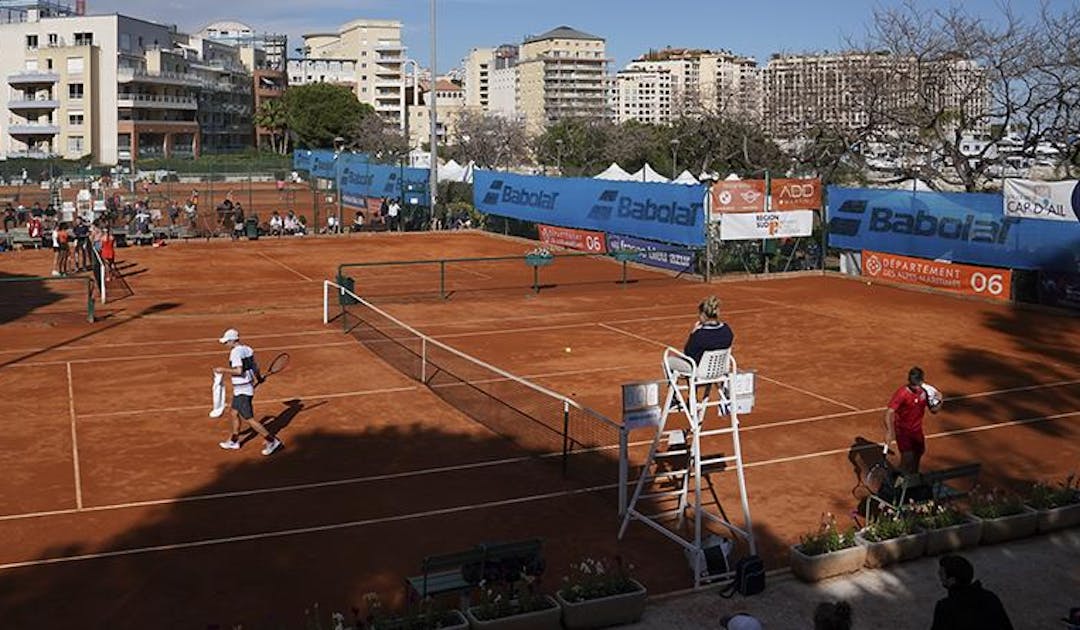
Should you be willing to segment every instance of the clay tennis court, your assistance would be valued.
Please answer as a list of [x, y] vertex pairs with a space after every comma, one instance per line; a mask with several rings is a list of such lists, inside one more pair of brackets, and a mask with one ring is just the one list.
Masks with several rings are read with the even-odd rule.
[[[10, 627], [59, 627], [64, 625], [190, 627], [243, 623], [246, 628], [298, 626], [307, 607], [346, 611], [370, 590], [400, 600], [403, 576], [416, 574], [425, 555], [463, 550], [483, 541], [544, 538], [547, 589], [554, 590], [570, 559], [621, 553], [654, 594], [682, 589], [692, 582], [682, 550], [638, 523], [618, 542], [613, 449], [572, 454], [565, 477], [556, 454], [496, 434], [379, 359], [334, 322], [323, 325], [322, 283], [344, 262], [520, 255], [536, 244], [478, 233], [419, 234], [405, 233], [331, 239], [191, 242], [118, 251], [136, 295], [99, 307], [94, 325], [81, 320], [78, 299], [61, 295], [0, 324], [0, 381], [5, 402], [0, 472], [0, 615]], [[619, 284], [619, 267], [607, 260], [556, 261], [537, 296], [525, 265], [477, 267], [452, 275], [450, 300], [439, 300], [429, 275], [387, 267], [385, 275], [357, 274], [357, 292], [409, 325], [459, 350], [618, 418], [621, 382], [659, 378], [662, 346], [681, 347], [703, 294], [721, 295], [740, 366], [758, 373], [757, 407], [743, 421], [742, 443], [757, 541], [771, 568], [784, 565], [787, 545], [816, 525], [822, 512], [849, 513], [856, 481], [848, 456], [858, 439], [880, 441], [882, 407], [913, 363], [948, 397], [945, 411], [929, 420], [926, 469], [982, 461], [982, 481], [1012, 485], [1069, 474], [1080, 458], [1079, 330], [1065, 317], [822, 276], [704, 284], [634, 268], [630, 285]], [[211, 368], [227, 358], [216, 337], [235, 326], [265, 361], [281, 350], [291, 353], [291, 367], [259, 388], [254, 410], [285, 440], [286, 448], [264, 459], [255, 440], [236, 453], [217, 448], [226, 423], [208, 418]], [[50, 253], [25, 251], [0, 257], [0, 273], [37, 276], [51, 269]], [[733, 474], [713, 478], [722, 501], [735, 505]], [[643, 457], [648, 431], [632, 434], [634, 458]]]

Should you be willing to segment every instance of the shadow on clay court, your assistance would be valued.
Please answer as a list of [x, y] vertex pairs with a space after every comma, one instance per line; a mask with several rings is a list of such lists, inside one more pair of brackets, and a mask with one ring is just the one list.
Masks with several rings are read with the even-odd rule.
[[[571, 475], [563, 478], [558, 458], [533, 457], [504, 438], [488, 432], [448, 432], [418, 421], [375, 427], [359, 424], [350, 431], [318, 429], [309, 420], [281, 434], [289, 448], [263, 458], [252, 443], [237, 452], [214, 452], [213, 480], [180, 494], [177, 501], [151, 509], [127, 508], [61, 516], [48, 530], [52, 545], [20, 560], [38, 560], [31, 566], [0, 569], [0, 606], [6, 628], [92, 627], [227, 628], [314, 628], [304, 614], [318, 601], [328, 628], [330, 612], [362, 608], [363, 594], [378, 591], [390, 609], [404, 606], [403, 578], [418, 574], [424, 556], [467, 550], [483, 542], [541, 538], [547, 568], [539, 587], [547, 593], [556, 590], [571, 561], [587, 557], [619, 557], [635, 566], [635, 573], [657, 594], [690, 586], [688, 564], [678, 547], [641, 524], [631, 525], [624, 541], [617, 541], [616, 496], [613, 487], [615, 463], [609, 454], [583, 454], [571, 467]], [[128, 460], [134, 474], [147, 473], [158, 459], [185, 460], [184, 448], [216, 449], [212, 430], [193, 447], [170, 447], [141, 462]], [[757, 526], [761, 548], [778, 553], [785, 546], [761, 524]], [[315, 406], [295, 401], [284, 413], [293, 415]], [[514, 461], [469, 466], [511, 457]]]
[[92, 329], [87, 332], [67, 339], [62, 340], [48, 346], [4, 362], [0, 363], [0, 368], [16, 364], [49, 352], [57, 348], [90, 338], [101, 333], [144, 317], [169, 311], [179, 307], [177, 303], [159, 303], [150, 306], [129, 317], [116, 319], [110, 323], [100, 323], [89, 325]]
[[[56, 280], [0, 272], [0, 324], [16, 321], [37, 311], [46, 309], [63, 301], [81, 300], [83, 310], [85, 311], [86, 286], [72, 281]], [[73, 309], [78, 310], [77, 302], [72, 304]]]
[[[280, 434], [292, 423], [300, 412], [312, 410], [327, 404], [327, 400], [312, 404], [305, 404], [303, 400], [293, 399], [282, 403], [286, 408], [275, 416], [264, 416], [259, 420], [266, 428], [275, 434]], [[241, 444], [245, 445], [250, 441], [256, 438], [257, 434], [252, 429], [244, 429], [241, 439]]]

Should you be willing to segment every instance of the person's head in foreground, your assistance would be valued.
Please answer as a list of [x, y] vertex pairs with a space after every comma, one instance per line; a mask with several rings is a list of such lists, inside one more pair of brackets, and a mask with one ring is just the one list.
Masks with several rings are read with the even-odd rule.
[[219, 342], [231, 347], [239, 343], [240, 336], [238, 331], [235, 329], [227, 329], [219, 340]]
[[762, 630], [763, 626], [759, 620], [749, 614], [741, 613], [725, 616], [720, 619], [721, 627], [727, 630]]
[[914, 391], [921, 387], [924, 382], [924, 372], [921, 367], [915, 366], [910, 369], [908, 373], [908, 387]]
[[972, 564], [966, 559], [960, 556], [951, 554], [942, 556], [939, 560], [938, 576], [943, 587], [950, 589], [967, 586], [971, 584], [974, 578], [974, 569]]
[[702, 323], [709, 322], [719, 322], [720, 300], [716, 295], [711, 295], [702, 300], [698, 306], [699, 318]]
[[849, 630], [852, 626], [852, 611], [850, 605], [844, 601], [838, 602], [822, 602], [817, 605], [814, 614], [814, 630]]

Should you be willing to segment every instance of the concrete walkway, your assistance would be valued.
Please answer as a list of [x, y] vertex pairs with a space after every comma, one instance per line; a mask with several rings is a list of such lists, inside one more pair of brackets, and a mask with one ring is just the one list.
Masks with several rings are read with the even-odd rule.
[[[946, 594], [937, 579], [937, 558], [929, 557], [884, 570], [863, 570], [853, 575], [812, 585], [802, 583], [787, 572], [770, 577], [765, 594], [747, 598], [722, 599], [715, 590], [658, 598], [651, 601], [641, 623], [629, 627], [641, 629], [719, 628], [718, 618], [737, 612], [753, 613], [769, 630], [811, 630], [813, 610], [819, 601], [848, 600], [854, 611], [854, 627], [858, 629], [929, 630], [935, 602]], [[1001, 598], [1017, 630], [1038, 629], [1064, 630], [1065, 624], [1060, 621], [1071, 607], [1080, 607], [1080, 528], [1001, 545], [979, 547], [960, 553], [974, 564], [976, 578]]]

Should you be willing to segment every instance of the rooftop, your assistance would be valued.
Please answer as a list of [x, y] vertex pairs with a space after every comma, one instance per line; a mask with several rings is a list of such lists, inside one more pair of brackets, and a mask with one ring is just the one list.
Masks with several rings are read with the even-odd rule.
[[525, 43], [535, 42], [556, 39], [568, 39], [597, 40], [604, 41], [604, 38], [589, 34], [571, 27], [563, 25], [555, 28], [547, 32], [540, 35], [527, 37]]

